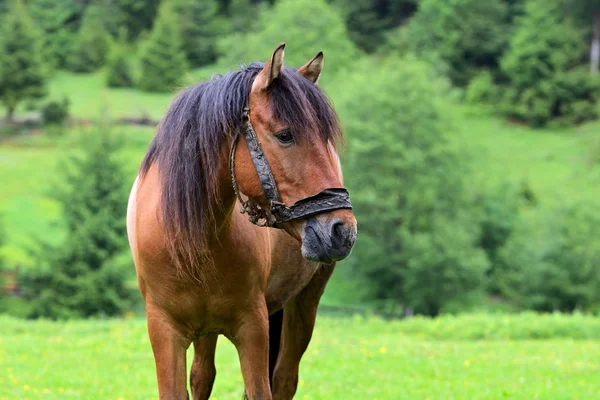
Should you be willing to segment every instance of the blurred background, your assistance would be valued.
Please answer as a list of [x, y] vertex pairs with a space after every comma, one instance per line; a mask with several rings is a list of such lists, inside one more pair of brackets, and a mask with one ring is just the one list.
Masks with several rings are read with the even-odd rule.
[[[599, 368], [600, 310], [600, 96], [600, 0], [0, 0], [0, 315], [0, 399], [44, 395], [57, 398], [156, 398], [151, 354], [145, 331], [143, 308], [124, 231], [127, 195], [156, 126], [177, 90], [254, 61], [266, 61], [277, 44], [286, 42], [286, 66], [299, 67], [323, 49], [326, 65], [319, 83], [335, 105], [345, 130], [346, 142], [341, 151], [345, 175], [359, 223], [359, 238], [351, 257], [339, 265], [323, 297], [320, 312], [323, 321], [307, 354], [298, 398], [486, 398], [600, 398], [600, 387], [592, 376]], [[226, 346], [218, 361], [226, 373], [217, 378], [218, 398], [239, 398], [241, 382], [233, 349]], [[523, 339], [525, 346], [510, 350], [497, 347]], [[33, 353], [61, 368], [40, 367]], [[76, 360], [90, 364], [90, 371], [80, 376]], [[537, 371], [524, 368], [526, 363], [547, 361]], [[569, 367], [570, 377], [564, 378], [562, 366]], [[550, 383], [562, 380], [560, 389]]]

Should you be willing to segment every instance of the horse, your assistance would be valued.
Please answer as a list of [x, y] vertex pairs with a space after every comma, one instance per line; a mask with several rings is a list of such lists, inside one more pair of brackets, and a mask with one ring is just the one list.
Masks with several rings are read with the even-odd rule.
[[208, 399], [216, 376], [214, 359], [218, 335], [223, 335], [232, 342], [238, 353], [247, 399], [291, 399], [296, 393], [300, 361], [311, 339], [320, 298], [337, 262], [349, 256], [357, 235], [357, 225], [348, 194], [342, 183], [342, 171], [336, 145], [344, 138], [334, 107], [318, 85], [323, 66], [322, 51], [297, 70], [283, 66], [285, 44], [281, 43], [266, 63], [253, 63], [182, 90], [175, 98], [158, 126], [132, 187], [127, 208], [127, 231], [140, 291], [145, 302], [148, 333], [154, 357], [160, 399], [187, 399], [186, 349], [193, 343], [194, 353], [189, 380], [192, 399]]

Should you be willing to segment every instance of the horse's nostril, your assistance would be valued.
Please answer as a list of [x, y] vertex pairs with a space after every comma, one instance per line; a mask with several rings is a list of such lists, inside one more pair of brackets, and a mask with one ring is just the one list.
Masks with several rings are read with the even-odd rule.
[[343, 246], [346, 241], [346, 229], [344, 225], [341, 221], [337, 221], [332, 224], [331, 231], [331, 242], [335, 248], [339, 248]]

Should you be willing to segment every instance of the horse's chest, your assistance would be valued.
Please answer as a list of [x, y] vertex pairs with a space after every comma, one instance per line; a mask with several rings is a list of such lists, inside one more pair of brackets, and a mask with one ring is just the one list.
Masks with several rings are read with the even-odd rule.
[[304, 288], [309, 283], [320, 264], [309, 262], [300, 257], [296, 262], [279, 263], [275, 262], [272, 266], [268, 282], [266, 297], [267, 306], [270, 313], [280, 310]]

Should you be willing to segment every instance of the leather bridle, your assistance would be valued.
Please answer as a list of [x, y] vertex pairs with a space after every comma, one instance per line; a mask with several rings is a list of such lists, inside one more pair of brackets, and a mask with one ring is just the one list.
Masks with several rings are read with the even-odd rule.
[[[241, 213], [248, 214], [250, 222], [258, 226], [264, 227], [281, 228], [283, 223], [330, 211], [342, 209], [352, 209], [348, 191], [344, 188], [328, 188], [315, 195], [299, 200], [295, 204], [288, 206], [282, 202], [274, 177], [266, 157], [251, 123], [249, 115], [250, 109], [245, 106], [242, 116], [242, 127], [233, 139], [229, 160], [230, 172], [234, 191], [242, 206]], [[268, 205], [270, 209], [265, 209], [250, 199], [246, 200], [242, 199], [235, 176], [235, 151], [240, 134], [244, 135]]]

